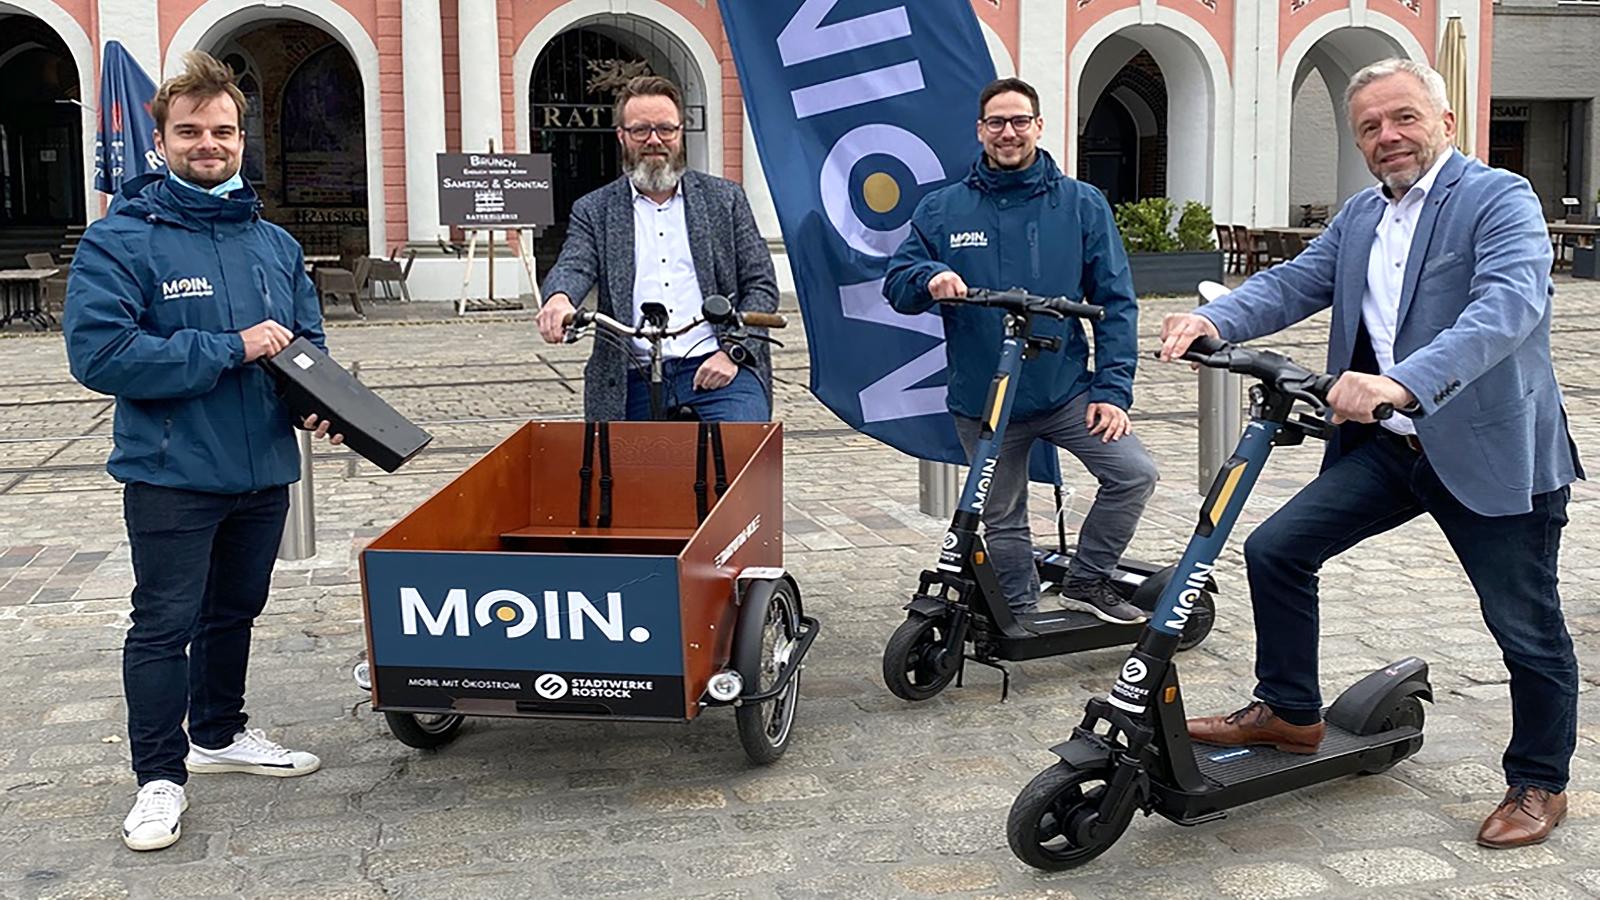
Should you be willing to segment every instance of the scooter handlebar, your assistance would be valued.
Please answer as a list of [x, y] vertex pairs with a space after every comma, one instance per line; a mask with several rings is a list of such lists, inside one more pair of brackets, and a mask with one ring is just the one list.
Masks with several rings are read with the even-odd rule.
[[[1238, 347], [1220, 339], [1202, 335], [1194, 340], [1181, 358], [1195, 364], [1250, 375], [1321, 407], [1327, 407], [1327, 396], [1339, 377], [1326, 373], [1315, 373], [1301, 367], [1288, 358], [1274, 352]], [[1381, 403], [1371, 413], [1375, 420], [1389, 419], [1397, 410], [1391, 403]]]
[[1000, 291], [987, 289], [969, 288], [965, 297], [951, 298], [940, 302], [975, 304], [1001, 308], [1018, 314], [1037, 313], [1098, 321], [1105, 319], [1104, 307], [1060, 297], [1047, 297], [1031, 294], [1019, 289]]

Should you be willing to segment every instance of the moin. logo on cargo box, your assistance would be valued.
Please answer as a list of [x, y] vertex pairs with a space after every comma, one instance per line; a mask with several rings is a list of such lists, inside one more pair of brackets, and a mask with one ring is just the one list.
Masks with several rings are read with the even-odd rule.
[[506, 638], [519, 638], [529, 634], [543, 621], [544, 637], [549, 640], [585, 641], [596, 632], [607, 641], [644, 643], [650, 640], [651, 632], [643, 626], [625, 628], [622, 592], [606, 592], [604, 613], [581, 591], [544, 590], [542, 596], [542, 609], [524, 593], [506, 589], [491, 590], [481, 595], [473, 605], [469, 616], [467, 591], [463, 588], [450, 589], [436, 611], [414, 587], [401, 587], [399, 593], [403, 634], [416, 637], [423, 631], [433, 636], [471, 637], [474, 622], [479, 629], [503, 626]]

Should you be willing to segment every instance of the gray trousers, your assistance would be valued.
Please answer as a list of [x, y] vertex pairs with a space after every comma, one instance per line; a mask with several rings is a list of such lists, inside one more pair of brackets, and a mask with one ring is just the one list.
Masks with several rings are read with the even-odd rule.
[[[1013, 612], [1032, 611], [1037, 605], [1040, 591], [1027, 510], [1028, 457], [1035, 440], [1043, 440], [1075, 456], [1100, 483], [1096, 497], [1078, 535], [1077, 550], [1067, 574], [1072, 580], [1109, 577], [1130, 542], [1158, 478], [1156, 464], [1132, 432], [1113, 442], [1102, 442], [1101, 435], [1091, 435], [1085, 423], [1088, 395], [1085, 391], [1055, 411], [1024, 420], [1013, 419], [1007, 427], [982, 519], [986, 543], [1003, 593]], [[954, 415], [957, 431], [970, 462], [976, 449], [981, 429], [979, 420]]]

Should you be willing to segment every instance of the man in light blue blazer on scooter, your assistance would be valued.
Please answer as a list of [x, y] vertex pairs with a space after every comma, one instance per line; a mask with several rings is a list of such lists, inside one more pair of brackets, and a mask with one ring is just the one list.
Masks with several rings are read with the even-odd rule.
[[[1189, 720], [1192, 738], [1220, 745], [1268, 744], [1289, 752], [1314, 753], [1323, 735], [1316, 663], [1318, 634], [1317, 571], [1326, 559], [1426, 512], [1440, 525], [1479, 596], [1481, 611], [1509, 670], [1514, 726], [1503, 764], [1509, 790], [1477, 834], [1480, 845], [1501, 848], [1542, 842], [1565, 816], [1569, 766], [1576, 742], [1578, 672], [1557, 589], [1558, 550], [1572, 481], [1583, 476], [1551, 361], [1551, 247], [1540, 204], [1526, 179], [1461, 155], [1452, 145], [1456, 124], [1439, 74], [1408, 60], [1385, 60], [1355, 74], [1345, 98], [1357, 145], [1380, 184], [1351, 198], [1328, 228], [1295, 259], [1251, 277], [1239, 289], [1192, 313], [1167, 316], [1162, 329], [1162, 358], [1175, 359], [1201, 334], [1236, 342], [1270, 334], [1332, 306], [1328, 371], [1341, 374], [1328, 399], [1339, 427], [1327, 447], [1322, 473], [1253, 532], [1244, 548], [1258, 633], [1255, 702], [1231, 715]], [[1372, 412], [1383, 402], [1407, 414], [1374, 423]]]

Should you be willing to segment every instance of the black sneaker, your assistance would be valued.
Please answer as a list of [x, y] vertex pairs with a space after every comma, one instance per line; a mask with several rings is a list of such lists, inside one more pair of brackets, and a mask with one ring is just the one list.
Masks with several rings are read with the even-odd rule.
[[1108, 623], [1115, 624], [1139, 624], [1148, 620], [1148, 614], [1124, 600], [1107, 578], [1083, 581], [1069, 581], [1062, 586], [1062, 608], [1086, 612]]

